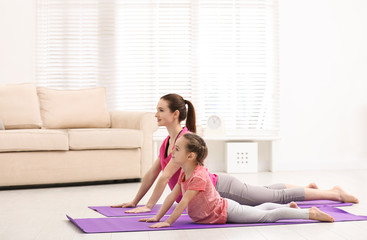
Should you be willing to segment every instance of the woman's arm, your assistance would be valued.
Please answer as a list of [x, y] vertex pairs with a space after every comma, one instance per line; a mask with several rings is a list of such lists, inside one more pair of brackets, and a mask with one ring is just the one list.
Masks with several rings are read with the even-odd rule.
[[161, 170], [160, 160], [158, 157], [154, 162], [152, 166], [144, 176], [142, 182], [142, 183], [133, 201], [130, 202], [112, 206], [113, 207], [136, 207], [136, 206], [145, 195], [151, 187], [158, 176]]
[[139, 221], [152, 222], [156, 222], [160, 220], [166, 213], [171, 207], [181, 192], [181, 186], [178, 184], [176, 184], [174, 188], [170, 194], [168, 195], [163, 203], [163, 204], [156, 215], [157, 216], [155, 216], [151, 218], [144, 218], [139, 220]]
[[137, 208], [127, 211], [129, 213], [137, 213], [151, 211], [151, 210], [155, 205], [157, 203], [170, 179], [180, 168], [178, 165], [172, 162], [169, 162], [164, 170], [162, 174], [159, 178], [155, 187], [153, 193], [148, 202], [144, 207]]
[[148, 206], [146, 207], [153, 208], [158, 201], [161, 196], [162, 195], [164, 190], [172, 176], [180, 169], [180, 166], [172, 162], [169, 162], [164, 170], [162, 174], [159, 178], [155, 187], [152, 195], [148, 201], [149, 202], [145, 205]]
[[[181, 215], [182, 213], [187, 207], [189, 203], [198, 192], [199, 191], [193, 190], [187, 190], [183, 196], [182, 200], [180, 202], [176, 207], [172, 214], [163, 222], [160, 222], [150, 226], [150, 227], [155, 228], [168, 227], [172, 225]], [[163, 215], [162, 216], [158, 215], [160, 213], [158, 213], [156, 217], [160, 219]], [[167, 208], [166, 212], [168, 210]]]

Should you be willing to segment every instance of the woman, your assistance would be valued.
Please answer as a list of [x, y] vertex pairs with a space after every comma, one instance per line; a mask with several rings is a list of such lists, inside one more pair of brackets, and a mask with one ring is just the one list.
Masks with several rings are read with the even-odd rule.
[[[157, 112], [155, 116], [159, 126], [165, 126], [169, 134], [161, 145], [159, 157], [155, 161], [150, 169], [144, 176], [140, 187], [133, 201], [117, 205], [111, 207], [132, 207], [133, 209], [126, 212], [132, 213], [149, 212], [155, 206], [163, 192], [167, 184], [173, 189], [177, 182], [180, 172], [180, 167], [171, 161], [171, 153], [175, 146], [175, 142], [185, 133], [189, 131], [196, 133], [196, 127], [195, 110], [193, 104], [189, 101], [176, 94], [167, 94], [160, 99], [157, 105]], [[233, 200], [243, 205], [255, 206], [266, 202], [281, 203], [288, 203], [292, 201], [315, 200], [320, 200], [324, 199], [337, 201], [358, 203], [358, 199], [343, 190], [337, 186], [329, 190], [319, 190], [316, 184], [310, 184], [305, 187], [299, 187], [287, 184], [277, 184], [269, 186], [254, 186], [243, 183], [231, 175], [224, 174], [216, 175], [208, 172], [210, 179], [221, 197]], [[162, 173], [158, 180], [152, 195], [145, 206], [135, 208], [140, 201], [152, 186], [161, 171]], [[186, 120], [186, 126], [182, 129], [181, 122]], [[177, 202], [182, 198], [179, 195]]]

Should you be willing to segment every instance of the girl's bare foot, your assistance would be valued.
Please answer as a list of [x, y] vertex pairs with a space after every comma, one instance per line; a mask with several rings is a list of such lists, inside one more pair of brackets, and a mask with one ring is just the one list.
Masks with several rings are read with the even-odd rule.
[[337, 192], [339, 194], [340, 198], [341, 201], [344, 202], [359, 203], [359, 200], [355, 197], [354, 196], [347, 193], [339, 186], [336, 186], [332, 188], [332, 191]]
[[319, 188], [316, 183], [313, 182], [306, 186], [307, 188], [318, 189], [319, 189]]
[[334, 222], [334, 218], [328, 214], [324, 212], [315, 207], [313, 207], [309, 209], [309, 219], [316, 220], [324, 222]]
[[299, 209], [299, 208], [296, 202], [290, 202], [289, 205], [290, 208], [294, 208]]

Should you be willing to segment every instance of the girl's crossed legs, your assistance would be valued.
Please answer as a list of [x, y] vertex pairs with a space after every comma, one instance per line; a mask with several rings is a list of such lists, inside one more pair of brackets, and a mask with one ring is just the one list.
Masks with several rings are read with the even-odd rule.
[[244, 223], [275, 222], [282, 219], [311, 219], [321, 221], [333, 222], [334, 218], [316, 208], [306, 209], [299, 209], [296, 203], [293, 202], [288, 204], [264, 203], [260, 205], [256, 206], [250, 206], [242, 205], [232, 200], [227, 199], [228, 204], [227, 209], [227, 222], [234, 223]]

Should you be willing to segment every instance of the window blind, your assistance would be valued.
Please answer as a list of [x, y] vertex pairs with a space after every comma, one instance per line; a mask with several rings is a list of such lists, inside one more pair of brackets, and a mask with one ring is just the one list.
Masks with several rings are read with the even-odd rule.
[[159, 98], [163, 95], [174, 92], [193, 102], [197, 112], [197, 124], [205, 128], [207, 118], [214, 113], [223, 117], [226, 130], [238, 133], [242, 130], [253, 130], [261, 134], [277, 134], [280, 126], [279, 119], [279, 87], [278, 64], [278, 1], [274, 0], [143, 0], [38, 0], [37, 17], [37, 81], [44, 86], [73, 89], [96, 86], [105, 86], [107, 92], [109, 108], [114, 109], [145, 111], [154, 111]]
[[100, 78], [100, 60], [101, 56], [99, 50], [103, 43], [100, 37], [101, 30], [99, 20], [99, 14], [100, 10], [98, 1], [70, 1], [44, 0], [39, 0], [37, 3], [37, 54], [36, 78], [39, 85], [47, 86], [57, 88], [66, 88], [71, 89], [96, 86], [99, 82]]

